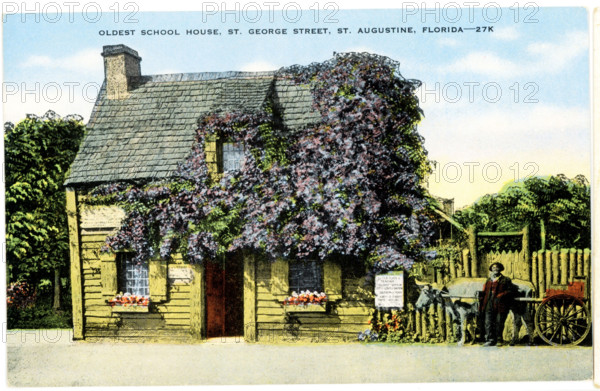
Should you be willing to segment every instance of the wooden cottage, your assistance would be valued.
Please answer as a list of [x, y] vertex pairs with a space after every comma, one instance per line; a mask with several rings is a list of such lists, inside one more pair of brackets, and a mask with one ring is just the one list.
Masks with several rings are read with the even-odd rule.
[[[247, 341], [273, 342], [285, 340], [328, 341], [356, 340], [357, 332], [365, 330], [374, 301], [372, 291], [364, 286], [364, 271], [341, 261], [314, 262], [268, 261], [255, 254], [236, 254], [201, 265], [186, 263], [181, 256], [165, 259], [150, 259], [141, 269], [132, 263], [130, 252], [107, 254], [100, 251], [106, 237], [120, 227], [125, 212], [116, 206], [95, 206], [86, 204], [86, 193], [99, 184], [114, 182], [149, 182], [169, 179], [192, 150], [198, 118], [213, 110], [259, 109], [271, 92], [282, 119], [281, 129], [291, 132], [320, 118], [312, 108], [312, 97], [307, 89], [278, 78], [274, 72], [233, 72], [154, 75], [142, 75], [138, 53], [123, 44], [103, 47], [105, 80], [89, 120], [87, 133], [66, 181], [70, 240], [74, 338], [93, 340], [177, 341], [190, 342], [225, 336], [243, 337]], [[206, 146], [208, 164], [213, 173], [235, 164], [240, 152], [235, 145], [212, 140]], [[303, 310], [282, 303], [293, 292], [305, 289], [324, 291], [329, 299], [326, 305], [308, 307]], [[111, 305], [118, 293], [127, 291], [150, 298], [150, 305]]]

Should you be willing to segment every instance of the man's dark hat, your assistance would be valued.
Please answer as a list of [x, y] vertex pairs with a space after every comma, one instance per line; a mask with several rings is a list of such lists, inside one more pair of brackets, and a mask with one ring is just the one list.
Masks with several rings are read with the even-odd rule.
[[504, 267], [501, 263], [497, 262], [495, 262], [490, 265], [489, 270], [491, 271], [493, 266], [495, 265], [498, 266], [500, 272], [504, 271], [505, 268]]

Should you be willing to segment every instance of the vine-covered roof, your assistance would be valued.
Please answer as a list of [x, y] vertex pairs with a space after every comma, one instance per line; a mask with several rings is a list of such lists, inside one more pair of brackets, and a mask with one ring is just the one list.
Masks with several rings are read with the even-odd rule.
[[225, 113], [236, 110], [252, 113], [262, 109], [269, 99], [274, 103], [274, 108], [281, 120], [281, 128], [287, 132], [299, 129], [319, 120], [320, 116], [312, 107], [312, 97], [308, 88], [297, 85], [291, 80], [278, 77], [276, 72], [208, 72], [143, 76], [133, 79], [129, 97], [125, 99], [113, 100], [107, 98], [105, 86], [101, 89], [88, 123], [86, 136], [77, 155], [65, 184], [70, 186], [99, 184], [105, 182], [159, 180], [173, 176], [179, 163], [183, 162], [190, 153], [195, 139], [198, 120], [208, 113], [218, 111]]

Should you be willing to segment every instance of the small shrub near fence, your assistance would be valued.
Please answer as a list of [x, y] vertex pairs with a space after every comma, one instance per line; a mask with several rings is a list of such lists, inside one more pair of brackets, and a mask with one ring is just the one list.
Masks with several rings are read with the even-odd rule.
[[442, 311], [434, 311], [432, 305], [432, 310], [425, 314], [412, 310], [408, 310], [381, 312], [374, 310], [368, 326], [364, 332], [359, 333], [358, 338], [359, 341], [371, 342], [377, 341], [399, 343], [413, 343], [417, 342], [428, 343], [454, 342], [453, 332], [446, 329], [446, 325], [452, 326], [450, 321], [446, 322], [445, 313]]

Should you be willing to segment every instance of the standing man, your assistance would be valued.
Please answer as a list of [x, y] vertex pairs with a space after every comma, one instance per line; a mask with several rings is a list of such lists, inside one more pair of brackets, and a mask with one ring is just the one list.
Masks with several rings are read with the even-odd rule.
[[489, 268], [490, 274], [484, 285], [483, 290], [482, 300], [480, 304], [480, 315], [483, 315], [485, 328], [485, 342], [483, 346], [495, 346], [502, 337], [502, 333], [504, 326], [513, 298], [513, 292], [511, 279], [501, 274], [505, 267], [499, 261], [491, 264]]

